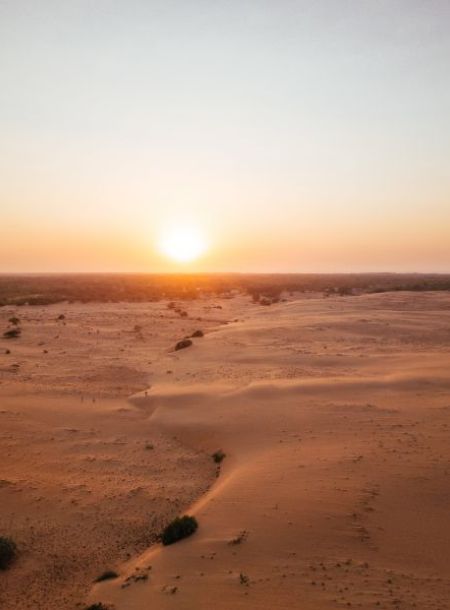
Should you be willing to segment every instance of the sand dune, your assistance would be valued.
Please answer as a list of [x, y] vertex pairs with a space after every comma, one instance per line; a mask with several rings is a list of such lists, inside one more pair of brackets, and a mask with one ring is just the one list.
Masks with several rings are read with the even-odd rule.
[[[212, 362], [218, 371], [216, 383], [154, 385], [148, 395], [134, 400], [143, 410], [149, 409], [151, 425], [167, 434], [175, 434], [184, 444], [209, 452], [221, 447], [227, 455], [215, 486], [191, 508], [201, 526], [195, 537], [169, 548], [154, 547], [124, 568], [121, 580], [95, 587], [91, 599], [103, 599], [121, 609], [160, 608], [263, 608], [408, 607], [446, 608], [449, 598], [450, 535], [445, 507], [449, 496], [449, 455], [446, 443], [449, 381], [444, 336], [431, 340], [430, 318], [448, 336], [444, 321], [449, 309], [444, 300], [423, 299], [441, 311], [433, 317], [411, 298], [411, 310], [398, 315], [398, 296], [326, 303], [298, 302], [254, 314], [250, 319], [211, 333], [195, 353], [184, 353], [180, 368], [194, 367], [199, 380], [207, 379]], [[297, 367], [300, 359], [310, 368], [309, 373], [284, 379], [279, 369]], [[127, 575], [150, 567], [148, 581], [128, 586]], [[370, 321], [354, 323], [355, 312], [365, 309]], [[236, 383], [243, 362], [248, 367], [241, 384]], [[390, 332], [379, 333], [382, 321]], [[228, 379], [235, 387], [221, 385]]]
[[[187, 322], [166, 311], [164, 304], [112, 306], [67, 306], [67, 320], [74, 311], [80, 320], [108, 335], [88, 367], [81, 357], [91, 345], [72, 328], [64, 340], [72, 347], [71, 361], [56, 358], [46, 370], [47, 385], [30, 373], [41, 361], [24, 339], [21, 366], [13, 383], [4, 372], [2, 395], [22, 394], [4, 404], [9, 427], [1, 438], [9, 453], [2, 476], [23, 488], [14, 495], [10, 486], [0, 487], [0, 498], [11, 502], [10, 514], [28, 514], [29, 523], [11, 526], [15, 535], [26, 542], [26, 552], [8, 574], [2, 608], [26, 607], [27, 562], [34, 565], [34, 608], [73, 608], [101, 570], [115, 568], [120, 578], [92, 586], [87, 601], [101, 601], [119, 610], [228, 608], [330, 609], [343, 607], [447, 609], [450, 598], [450, 529], [447, 522], [450, 493], [450, 451], [447, 439], [450, 425], [449, 376], [450, 301], [448, 294], [392, 294], [342, 298], [297, 298], [269, 307], [260, 307], [241, 297], [223, 302], [222, 319], [198, 319], [210, 304], [199, 301], [190, 305]], [[82, 556], [79, 541], [59, 581], [46, 564], [36, 564], [36, 552], [43, 558], [51, 550], [44, 542], [37, 543], [26, 528], [36, 523], [31, 485], [39, 491], [47, 518], [55, 519], [59, 507], [86, 547]], [[196, 515], [200, 527], [194, 536], [167, 548], [151, 542], [163, 522], [184, 511]], [[200, 325], [206, 334], [187, 349], [173, 352], [174, 343]], [[143, 340], [118, 332], [118, 327], [144, 324]], [[209, 456], [220, 448], [227, 454], [219, 468]], [[27, 452], [11, 448], [24, 430]], [[71, 529], [62, 522], [53, 528], [55, 540]], [[123, 373], [119, 392], [111, 366], [117, 356], [114, 366]], [[66, 512], [69, 485], [72, 498], [79, 502], [72, 511]], [[23, 401], [36, 384], [41, 389], [37, 399]], [[146, 372], [146, 383], [126, 371]], [[82, 384], [97, 392], [95, 404]], [[36, 343], [42, 331], [30, 324]], [[89, 500], [77, 489], [76, 484], [88, 489]], [[124, 399], [131, 384], [139, 391]], [[40, 315], [47, 319], [52, 308], [42, 308]], [[58, 397], [48, 400], [53, 383]], [[58, 552], [64, 557], [68, 546], [60, 545]], [[2, 528], [8, 527], [8, 519], [2, 514]]]

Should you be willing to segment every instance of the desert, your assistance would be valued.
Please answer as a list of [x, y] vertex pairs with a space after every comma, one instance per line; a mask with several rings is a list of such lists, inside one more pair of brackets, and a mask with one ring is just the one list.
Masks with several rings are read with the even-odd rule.
[[0, 0], [0, 610], [450, 610], [450, 2], [446, 0], [95, 0]]
[[[13, 314], [20, 319], [21, 337], [1, 341], [1, 497], [0, 530], [15, 541], [20, 552], [10, 570], [0, 573], [2, 609], [103, 607], [129, 610], [147, 608], [283, 608], [330, 609], [343, 607], [378, 608], [446, 608], [450, 594], [450, 531], [448, 527], [450, 456], [448, 445], [450, 304], [448, 291], [412, 292], [399, 291], [351, 296], [293, 293], [265, 307], [245, 293], [227, 299], [208, 295], [178, 304], [168, 300], [140, 303], [60, 303], [31, 306], [5, 305], [0, 311], [4, 327]], [[191, 537], [166, 547], [157, 539], [166, 523], [180, 514], [194, 515], [199, 528]], [[178, 340], [203, 331], [186, 349], [174, 350]], [[93, 582], [110, 570], [116, 577]]]

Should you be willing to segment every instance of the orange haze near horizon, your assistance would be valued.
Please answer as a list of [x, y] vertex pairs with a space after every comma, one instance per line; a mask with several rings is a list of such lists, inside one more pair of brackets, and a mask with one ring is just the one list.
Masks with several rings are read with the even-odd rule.
[[[0, 10], [0, 272], [129, 271], [150, 272], [183, 271], [314, 272], [391, 271], [450, 272], [450, 79], [450, 5], [440, 0], [424, 3], [406, 0], [369, 3], [322, 0], [315, 2], [247, 2], [207, 3], [198, 0], [166, 2], [92, 3], [42, 1], [38, 3], [2, 2]], [[186, 225], [201, 233], [204, 244], [161, 245], [166, 231], [181, 235]]]

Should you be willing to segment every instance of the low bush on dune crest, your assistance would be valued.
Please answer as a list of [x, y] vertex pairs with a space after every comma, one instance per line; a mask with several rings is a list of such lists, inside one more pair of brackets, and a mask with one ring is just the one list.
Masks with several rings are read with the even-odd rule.
[[185, 515], [175, 519], [165, 527], [161, 536], [161, 540], [163, 545], [167, 546], [192, 535], [197, 530], [198, 526], [197, 520], [191, 516]]
[[17, 550], [16, 545], [13, 540], [7, 537], [0, 537], [0, 570], [5, 570], [10, 567], [16, 556]]
[[218, 450], [212, 454], [212, 459], [213, 457], [214, 462], [220, 464], [226, 456], [226, 455], [222, 450]]
[[107, 580], [118, 578], [118, 574], [115, 571], [111, 570], [107, 570], [98, 577], [94, 582], [98, 583]]

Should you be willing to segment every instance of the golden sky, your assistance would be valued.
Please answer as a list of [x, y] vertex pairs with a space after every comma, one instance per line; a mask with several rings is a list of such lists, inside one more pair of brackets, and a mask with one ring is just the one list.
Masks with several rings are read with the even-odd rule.
[[[39, 271], [144, 271], [195, 270], [218, 271], [450, 271], [450, 4], [445, 0], [316, 1], [143, 1], [5, 0], [0, 5], [0, 272]], [[175, 260], [160, 246], [166, 233], [179, 235], [191, 228], [206, 246], [194, 261], [182, 263]]]

